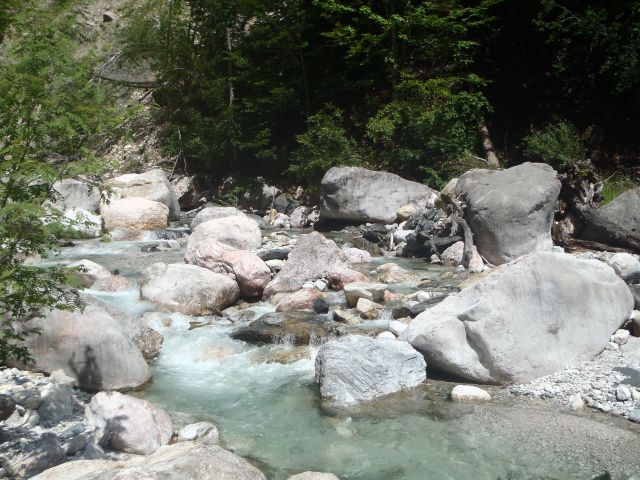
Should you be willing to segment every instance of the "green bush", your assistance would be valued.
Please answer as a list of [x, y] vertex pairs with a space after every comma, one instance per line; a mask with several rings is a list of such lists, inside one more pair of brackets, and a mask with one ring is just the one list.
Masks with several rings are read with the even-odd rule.
[[311, 190], [315, 190], [326, 171], [335, 166], [342, 165], [357, 165], [361, 163], [361, 158], [354, 140], [348, 137], [343, 125], [343, 115], [341, 111], [331, 106], [309, 117], [307, 132], [297, 136], [298, 150], [291, 155], [291, 164], [288, 170]]
[[547, 163], [553, 166], [558, 166], [579, 161], [585, 160], [586, 156], [586, 152], [582, 137], [576, 128], [571, 123], [564, 121], [559, 121], [554, 123], [548, 124], [542, 129], [533, 131], [523, 139], [523, 155], [528, 160], [539, 162]]

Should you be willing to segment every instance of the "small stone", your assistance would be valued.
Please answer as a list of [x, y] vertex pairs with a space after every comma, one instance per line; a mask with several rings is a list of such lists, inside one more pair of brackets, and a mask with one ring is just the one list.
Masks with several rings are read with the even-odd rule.
[[619, 345], [617, 343], [613, 342], [608, 342], [606, 348], [606, 350], [613, 351], [615, 351], [619, 349]]
[[407, 324], [399, 320], [393, 320], [389, 322], [388, 328], [390, 332], [396, 336], [400, 336], [401, 333], [407, 328]]
[[333, 474], [308, 471], [309, 472], [305, 472], [295, 475], [291, 476], [286, 480], [339, 480], [339, 478]]
[[356, 309], [360, 314], [363, 318], [370, 319], [375, 319], [380, 315], [378, 310], [381, 306], [365, 298], [359, 298], [357, 302]]
[[579, 395], [575, 395], [569, 398], [569, 408], [574, 411], [580, 411], [584, 410], [585, 406], [585, 404], [581, 396]]
[[631, 398], [631, 392], [628, 386], [624, 385], [621, 385], [616, 388], [615, 393], [616, 399], [623, 402], [626, 401]]
[[338, 322], [347, 323], [345, 324], [351, 325], [356, 324], [362, 322], [358, 315], [349, 310], [339, 309], [335, 309], [333, 312], [333, 319]]
[[629, 339], [630, 335], [629, 331], [625, 329], [619, 329], [614, 333], [613, 338], [615, 343], [621, 346], [627, 343]]
[[212, 445], [219, 443], [219, 433], [217, 427], [213, 424], [209, 422], [200, 422], [188, 425], [181, 429], [178, 435], [178, 442], [187, 441], [198, 441]]
[[378, 339], [383, 339], [394, 340], [397, 338], [396, 337], [392, 332], [388, 331], [385, 331], [380, 333], [375, 337]]
[[640, 423], [640, 408], [632, 409], [628, 416], [628, 419], [633, 422], [636, 423]]
[[277, 259], [271, 259], [273, 260], [268, 260], [264, 263], [270, 268], [272, 272], [278, 272], [284, 267], [285, 263], [283, 260]]
[[481, 388], [469, 385], [458, 385], [451, 391], [451, 397], [454, 402], [465, 403], [483, 403], [491, 400], [491, 397], [489, 393]]

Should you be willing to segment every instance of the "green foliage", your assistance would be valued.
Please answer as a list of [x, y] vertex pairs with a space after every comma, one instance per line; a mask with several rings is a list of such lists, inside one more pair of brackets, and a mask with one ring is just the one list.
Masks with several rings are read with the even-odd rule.
[[291, 163], [289, 170], [296, 178], [312, 188], [318, 185], [326, 171], [334, 166], [343, 165], [357, 165], [361, 163], [361, 159], [357, 150], [356, 143], [353, 139], [349, 138], [343, 126], [344, 121], [342, 112], [333, 107], [328, 107], [309, 117], [307, 131], [297, 137], [299, 148], [292, 154]]
[[105, 134], [112, 133], [120, 119], [109, 106], [106, 92], [93, 78], [91, 58], [74, 58], [77, 42], [74, 16], [69, 11], [71, 2], [57, 1], [44, 13], [38, 2], [23, 2], [14, 13], [9, 34], [11, 42], [0, 58], [0, 198], [0, 349], [0, 363], [11, 357], [24, 361], [29, 360], [29, 353], [20, 342], [28, 332], [24, 328], [23, 321], [47, 308], [74, 309], [82, 306], [76, 291], [67, 286], [67, 274], [62, 267], [39, 268], [28, 263], [30, 257], [48, 257], [57, 250], [58, 240], [73, 223], [62, 219], [62, 212], [46, 206], [44, 201], [54, 199], [53, 183], [60, 178], [96, 175], [103, 167], [92, 153]]
[[610, 202], [618, 196], [626, 191], [640, 186], [640, 179], [633, 175], [622, 171], [619, 171], [605, 179], [602, 194], [604, 198], [604, 205]]
[[410, 177], [421, 177], [421, 172], [431, 179], [432, 186], [442, 185], [445, 180], [442, 176], [446, 175], [444, 165], [450, 164], [463, 156], [465, 152], [474, 148], [476, 141], [478, 124], [489, 109], [489, 105], [481, 93], [471, 93], [463, 89], [457, 78], [442, 78], [423, 81], [407, 76], [398, 87], [402, 100], [392, 101], [379, 110], [367, 123], [367, 137], [371, 142], [371, 152], [379, 157], [378, 164], [384, 164]]
[[523, 153], [526, 158], [533, 161], [547, 163], [553, 166], [557, 166], [584, 160], [586, 157], [586, 153], [583, 141], [577, 129], [571, 124], [565, 121], [559, 121], [559, 122], [548, 124], [543, 129], [531, 132], [528, 136], [523, 139]]

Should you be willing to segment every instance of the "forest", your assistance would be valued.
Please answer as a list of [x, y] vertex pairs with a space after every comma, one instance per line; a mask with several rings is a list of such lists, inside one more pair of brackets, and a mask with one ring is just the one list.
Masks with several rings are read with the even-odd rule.
[[[153, 70], [154, 121], [163, 126], [163, 147], [168, 158], [180, 158], [179, 166], [191, 171], [253, 178], [260, 176], [298, 182], [313, 188], [328, 168], [342, 163], [392, 171], [438, 188], [451, 178], [473, 167], [507, 167], [526, 161], [543, 161], [556, 167], [589, 158], [608, 180], [612, 194], [638, 183], [640, 2], [616, 1], [537, 0], [425, 1], [403, 0], [358, 1], [320, 0], [148, 0], [126, 4], [121, 15], [125, 20], [117, 44], [104, 46], [96, 55], [75, 60], [88, 80], [104, 59], [144, 65]], [[7, 42], [15, 59], [33, 54], [35, 33], [47, 25], [49, 70], [64, 69], [74, 44], [81, 44], [73, 2], [56, 0], [54, 9], [40, 3], [9, 0], [0, 7], [0, 36], [13, 29], [25, 32], [20, 41]], [[103, 115], [107, 93], [83, 99], [87, 123], [96, 123], [91, 108]], [[64, 84], [49, 89], [48, 95], [67, 95]], [[2, 62], [7, 78], [18, 63]]]

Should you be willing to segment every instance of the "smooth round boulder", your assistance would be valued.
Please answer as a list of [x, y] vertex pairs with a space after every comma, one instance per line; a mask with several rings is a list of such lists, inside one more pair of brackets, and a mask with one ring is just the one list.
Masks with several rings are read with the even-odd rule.
[[276, 311], [281, 312], [287, 312], [303, 310], [314, 310], [314, 304], [324, 297], [324, 293], [316, 288], [304, 288], [300, 290], [284, 297], [276, 306]]
[[164, 204], [169, 209], [169, 218], [174, 219], [179, 218], [180, 211], [180, 207], [177, 196], [174, 190], [163, 171], [159, 169], [154, 169], [140, 174], [125, 174], [112, 179], [106, 182], [106, 185], [111, 188], [114, 199], [134, 197], [142, 198]]
[[102, 438], [100, 442], [120, 451], [142, 455], [147, 455], [155, 452], [160, 447], [169, 443], [173, 434], [173, 424], [168, 414], [148, 401], [143, 400], [116, 392], [99, 392], [91, 400], [85, 411], [85, 420], [87, 424], [96, 427], [101, 434]]
[[[74, 378], [81, 389], [88, 391], [133, 389], [145, 383], [151, 378], [151, 373], [139, 349], [123, 330], [119, 322], [98, 305], [87, 304], [83, 311], [72, 312], [59, 310], [46, 310], [42, 317], [31, 319], [25, 326], [29, 329], [37, 329], [41, 334], [31, 334], [26, 337], [25, 344], [34, 360], [34, 364], [28, 366], [31, 370], [48, 373], [61, 369]], [[21, 368], [25, 367], [21, 364], [15, 366]]]
[[192, 221], [191, 228], [194, 229], [200, 224], [210, 220], [232, 216], [246, 216], [243, 212], [234, 207], [222, 206], [210, 206], [204, 208], [198, 212]]
[[259, 225], [256, 221], [243, 215], [235, 215], [219, 218], [211, 219], [199, 224], [193, 231], [189, 239], [190, 243], [195, 245], [203, 240], [214, 239], [233, 248], [243, 250], [257, 250], [262, 244], [262, 238]]
[[168, 224], [169, 210], [164, 204], [138, 197], [130, 197], [112, 201], [108, 204], [105, 203], [101, 204], [100, 211], [103, 221], [103, 225], [106, 230], [110, 232], [117, 230], [123, 230], [132, 232], [134, 234], [149, 230], [156, 230], [166, 228]]
[[167, 311], [178, 312], [189, 315], [208, 315], [219, 311], [233, 304], [239, 298], [240, 292], [237, 282], [225, 275], [213, 272], [205, 268], [193, 265], [156, 263], [143, 271], [140, 280], [140, 286], [141, 298], [157, 304]]
[[72, 269], [70, 275], [78, 281], [83, 286], [90, 289], [99, 279], [107, 279], [113, 276], [110, 271], [101, 265], [87, 259], [82, 259], [67, 265]]

